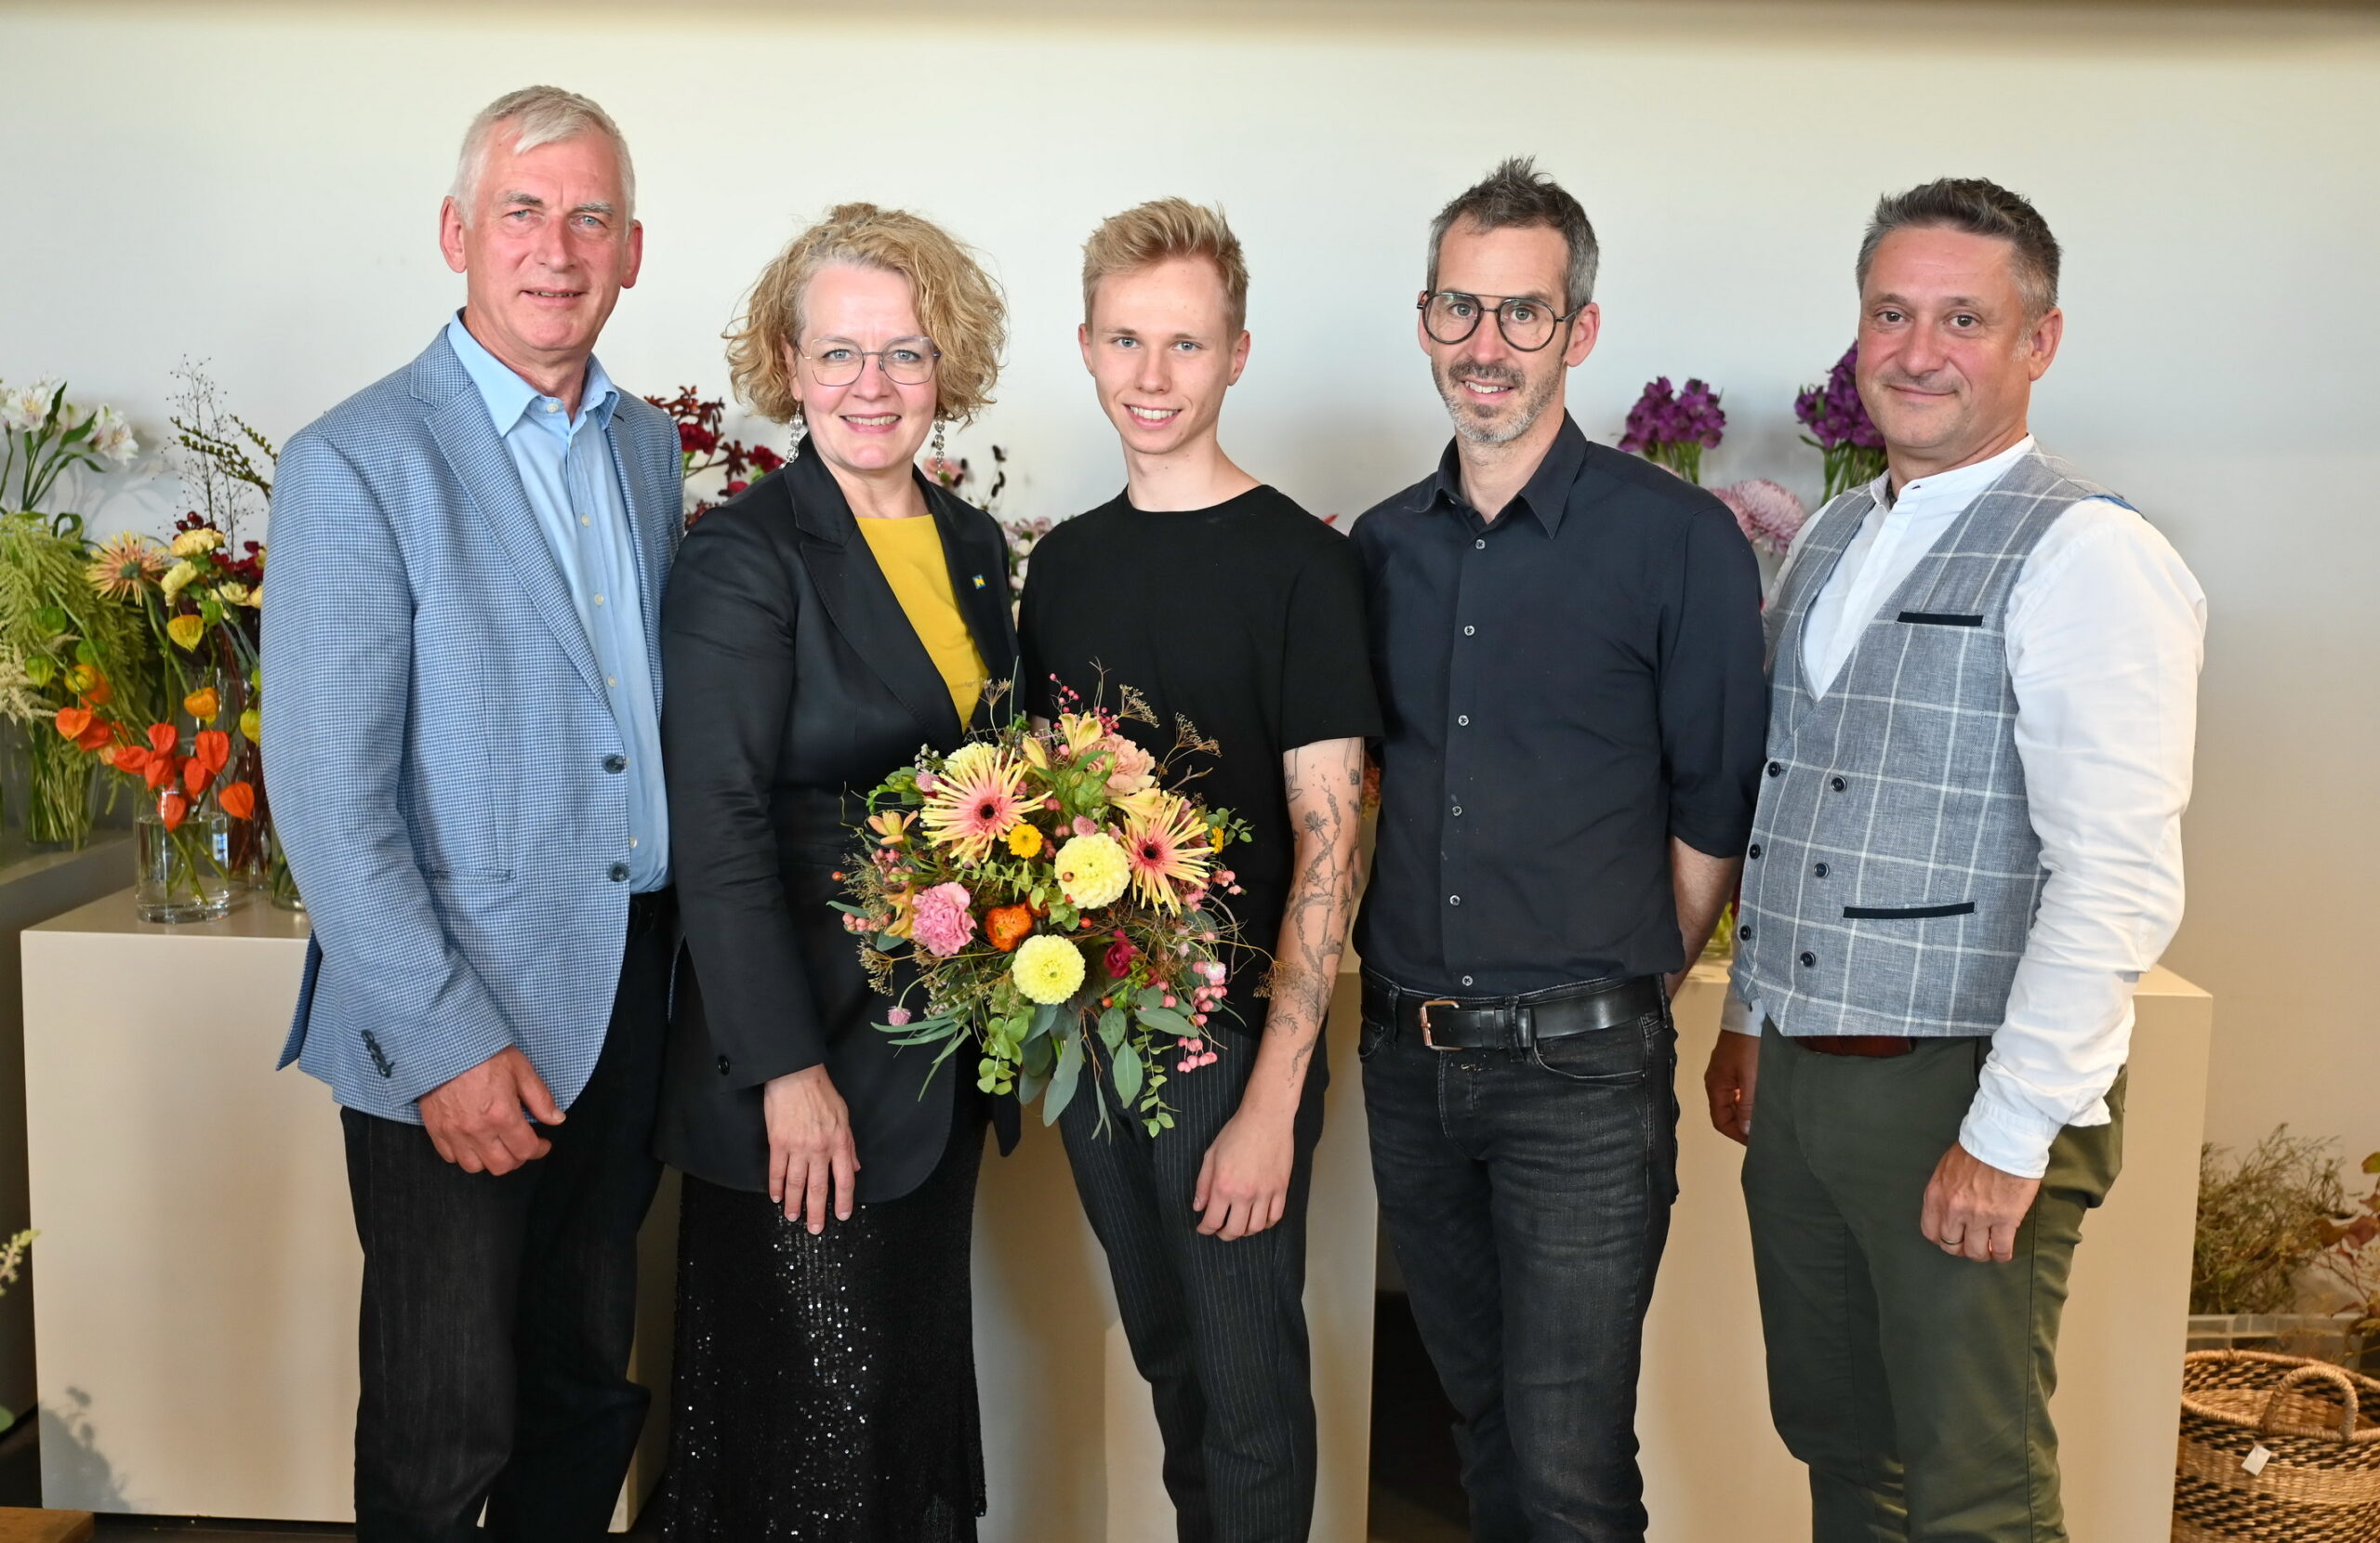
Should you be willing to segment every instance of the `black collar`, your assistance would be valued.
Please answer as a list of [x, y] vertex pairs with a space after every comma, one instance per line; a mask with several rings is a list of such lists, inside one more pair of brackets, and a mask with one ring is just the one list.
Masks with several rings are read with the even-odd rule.
[[[1549, 536], [1558, 534], [1572, 490], [1580, 474], [1587, 455], [1588, 441], [1566, 410], [1556, 437], [1519, 494], [1498, 518], [1501, 519], [1515, 508], [1525, 508], [1534, 515]], [[1458, 442], [1449, 441], [1430, 485], [1425, 510], [1446, 508], [1466, 514], [1474, 512], [1463, 491]]]

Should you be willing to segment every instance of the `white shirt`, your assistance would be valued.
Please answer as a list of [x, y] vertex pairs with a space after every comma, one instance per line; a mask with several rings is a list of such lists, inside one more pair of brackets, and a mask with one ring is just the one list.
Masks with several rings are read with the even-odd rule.
[[[2185, 894], [2179, 822], [2189, 797], [2206, 606], [2202, 590], [2170, 544], [2137, 514], [2105, 498], [2074, 504], [2043, 535], [2013, 587], [2006, 616], [2005, 651], [2017, 707], [2014, 733], [2048, 880], [1959, 1141], [1973, 1157], [2015, 1175], [2038, 1179], [2062, 1127], [2108, 1123], [2105, 1096], [2128, 1056], [2135, 983], [2162, 955], [2180, 922]], [[2031, 438], [1988, 460], [1909, 482], [1894, 499], [1886, 474], [1870, 488], [1876, 503], [1808, 611], [1802, 664], [1817, 695], [1831, 688], [1868, 624], [1969, 503], [2034, 446]], [[1729, 996], [1723, 1026], [1756, 1035], [1765, 1010]]]

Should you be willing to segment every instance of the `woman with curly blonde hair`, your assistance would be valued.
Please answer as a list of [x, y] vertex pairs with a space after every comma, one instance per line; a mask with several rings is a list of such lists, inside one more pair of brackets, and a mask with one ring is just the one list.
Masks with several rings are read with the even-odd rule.
[[[682, 1170], [674, 1436], [665, 1527], [673, 1543], [826, 1537], [856, 1543], [954, 1543], [973, 1538], [983, 1499], [968, 1275], [972, 1212], [988, 1105], [963, 1075], [896, 1048], [873, 1025], [892, 1021], [831, 902], [855, 811], [845, 791], [871, 787], [922, 744], [954, 749], [1015, 669], [1003, 538], [991, 518], [931, 483], [915, 464], [931, 433], [989, 404], [1006, 327], [1001, 296], [965, 247], [916, 214], [847, 203], [794, 239], [760, 275], [728, 344], [736, 393], [758, 413], [807, 430], [788, 463], [703, 518], [682, 544], [663, 611], [664, 750], [688, 969], [680, 972], [657, 1140], [661, 1156]], [[1003, 1146], [1013, 1141], [1013, 1103], [1002, 1117]]]

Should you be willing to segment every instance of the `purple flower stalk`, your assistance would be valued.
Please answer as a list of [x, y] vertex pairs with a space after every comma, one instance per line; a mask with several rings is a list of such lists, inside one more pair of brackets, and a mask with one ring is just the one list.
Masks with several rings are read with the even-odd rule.
[[1804, 436], [1805, 442], [1820, 449], [1825, 459], [1825, 497], [1830, 499], [1881, 474], [1884, 468], [1884, 439], [1869, 415], [1857, 387], [1856, 372], [1858, 347], [1856, 340], [1832, 368], [1825, 384], [1807, 388], [1795, 398], [1794, 415], [1812, 433]]
[[1718, 394], [1699, 378], [1689, 378], [1682, 391], [1675, 389], [1665, 376], [1648, 384], [1630, 413], [1619, 447], [1625, 452], [1642, 455], [1689, 481], [1699, 482], [1700, 453], [1721, 442], [1726, 420]]

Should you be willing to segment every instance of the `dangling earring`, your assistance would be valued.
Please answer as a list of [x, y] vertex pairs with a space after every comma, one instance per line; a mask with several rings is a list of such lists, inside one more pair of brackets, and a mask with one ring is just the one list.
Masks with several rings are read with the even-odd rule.
[[797, 401], [789, 425], [791, 434], [789, 444], [789, 454], [798, 454], [800, 446], [807, 434], [806, 419], [800, 405]]
[[938, 460], [945, 458], [945, 428], [944, 420], [936, 418], [932, 440], [932, 455]]

